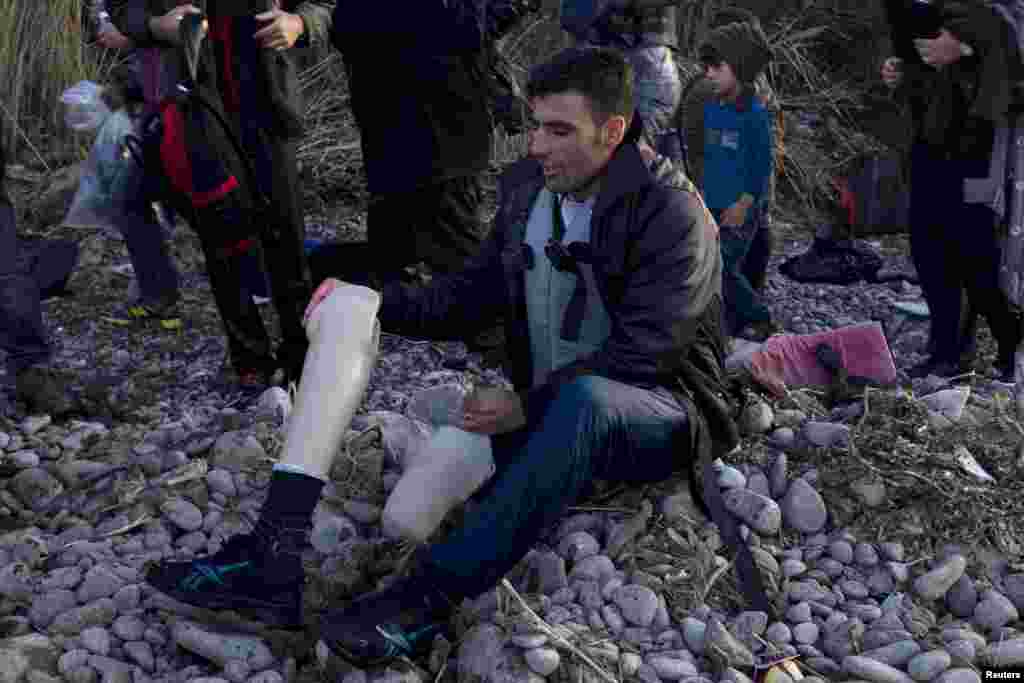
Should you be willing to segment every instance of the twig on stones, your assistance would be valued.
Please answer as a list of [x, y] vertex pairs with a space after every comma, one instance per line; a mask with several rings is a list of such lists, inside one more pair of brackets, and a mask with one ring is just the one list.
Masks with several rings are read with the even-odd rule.
[[440, 668], [434, 680], [434, 683], [439, 683], [442, 678], [446, 672], [448, 665], [448, 659], [445, 659]]
[[731, 559], [723, 565], [715, 569], [710, 576], [702, 592], [702, 602], [706, 602], [708, 596], [715, 583], [724, 573], [731, 569], [733, 563]]
[[534, 620], [536, 626], [557, 644], [567, 649], [589, 666], [602, 678], [610, 683], [618, 683], [615, 677], [595, 662], [586, 654], [572, 644], [563, 636], [544, 621], [537, 613], [533, 611], [507, 578], [503, 578], [500, 585], [512, 596], [528, 616]]
[[145, 513], [138, 517], [138, 518], [122, 527], [100, 535], [99, 538], [108, 538], [126, 533], [144, 524], [152, 519], [152, 515]]

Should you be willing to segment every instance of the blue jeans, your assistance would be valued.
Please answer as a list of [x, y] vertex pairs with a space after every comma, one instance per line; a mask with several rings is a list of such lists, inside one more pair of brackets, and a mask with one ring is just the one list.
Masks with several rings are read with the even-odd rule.
[[666, 389], [644, 389], [596, 376], [584, 376], [562, 386], [542, 414], [539, 423], [492, 439], [497, 473], [475, 497], [478, 502], [461, 527], [426, 552], [426, 575], [454, 601], [476, 596], [495, 586], [580, 496], [585, 494], [594, 479], [634, 483], [658, 481], [666, 478], [690, 460], [677, 449], [690, 424], [687, 412]]
[[14, 208], [0, 199], [0, 348], [8, 354], [7, 362], [10, 373], [15, 373], [31, 364], [47, 360], [50, 352], [42, 319], [39, 286], [31, 274], [24, 272], [18, 257], [19, 247], [16, 232]]
[[[735, 336], [749, 324], [771, 321], [771, 313], [748, 279], [744, 267], [745, 261], [757, 234], [763, 230], [763, 209], [753, 206], [747, 213], [746, 221], [741, 229], [721, 227], [721, 249], [723, 261], [723, 289], [727, 330], [730, 336]], [[712, 213], [716, 221], [721, 224], [723, 209], [713, 209]]]

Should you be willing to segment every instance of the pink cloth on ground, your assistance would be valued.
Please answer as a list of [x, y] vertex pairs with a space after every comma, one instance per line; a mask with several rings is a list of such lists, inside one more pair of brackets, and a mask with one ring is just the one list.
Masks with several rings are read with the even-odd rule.
[[839, 353], [848, 375], [868, 378], [883, 385], [895, 382], [896, 372], [892, 355], [879, 322], [872, 322], [849, 326], [825, 332], [803, 335], [781, 335], [770, 338], [749, 360], [748, 367], [755, 380], [777, 393], [783, 393], [787, 387], [826, 386], [831, 382], [831, 373], [816, 358], [815, 349], [819, 344], [826, 343]]

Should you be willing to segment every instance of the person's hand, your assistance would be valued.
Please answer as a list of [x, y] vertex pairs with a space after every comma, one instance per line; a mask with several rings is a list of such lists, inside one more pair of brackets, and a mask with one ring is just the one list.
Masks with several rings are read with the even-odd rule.
[[303, 314], [302, 323], [305, 324], [309, 319], [314, 309], [334, 291], [338, 287], [344, 283], [336, 278], [328, 278], [322, 282], [314, 292]]
[[649, 165], [656, 159], [656, 152], [645, 139], [641, 139], [637, 144], [638, 150], [645, 164]]
[[190, 4], [181, 4], [164, 14], [150, 19], [149, 24], [150, 31], [154, 38], [159, 41], [176, 45], [180, 42], [179, 25], [185, 15], [190, 14], [201, 13], [198, 8]]
[[254, 34], [254, 38], [261, 47], [277, 50], [283, 50], [291, 48], [305, 31], [305, 25], [301, 16], [285, 12], [279, 9], [274, 9], [254, 16], [257, 21], [269, 23]]
[[465, 431], [489, 435], [501, 434], [517, 430], [524, 426], [526, 422], [522, 401], [515, 392], [497, 387], [476, 387], [463, 401], [463, 422], [462, 427]]
[[97, 34], [97, 40], [104, 48], [111, 49], [130, 49], [134, 46], [134, 42], [115, 27], [109, 25]]
[[883, 63], [881, 70], [881, 76], [885, 85], [891, 89], [898, 87], [902, 80], [903, 76], [902, 66], [903, 60], [897, 57], [889, 57]]
[[743, 226], [746, 221], [748, 206], [738, 201], [726, 209], [722, 212], [721, 226], [726, 227], [732, 227], [739, 228]]
[[915, 39], [914, 43], [919, 55], [924, 63], [937, 69], [950, 65], [960, 59], [963, 55], [960, 41], [947, 30], [943, 29], [938, 37], [934, 39]]

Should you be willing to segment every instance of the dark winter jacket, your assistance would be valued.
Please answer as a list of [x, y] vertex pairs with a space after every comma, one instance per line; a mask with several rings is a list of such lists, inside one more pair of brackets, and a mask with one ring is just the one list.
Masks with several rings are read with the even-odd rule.
[[[293, 139], [302, 135], [303, 105], [299, 92], [298, 76], [292, 55], [288, 52], [263, 49], [253, 51], [259, 61], [258, 72], [263, 74], [261, 87], [266, 88], [259, 99], [271, 105], [247, 112], [247, 116], [267, 117], [265, 128], [277, 139]], [[181, 4], [180, 0], [130, 0], [114, 15], [114, 23], [140, 47], [162, 46], [150, 33], [148, 20], [163, 14]], [[305, 32], [300, 38], [300, 44], [326, 43], [330, 30], [332, 0], [282, 0], [280, 9], [300, 15], [305, 25]], [[193, 0], [192, 4], [202, 9], [211, 17], [241, 17], [243, 21], [251, 23], [253, 32], [259, 29], [251, 17], [274, 6], [273, 0]], [[212, 65], [218, 57], [214, 40], [208, 40], [205, 62]], [[236, 45], [236, 59], [249, 45]]]
[[[596, 280], [612, 322], [612, 334], [597, 352], [551, 374], [547, 383], [531, 390], [532, 371], [523, 275], [530, 263], [523, 244], [529, 213], [544, 183], [540, 164], [526, 159], [509, 167], [500, 179], [500, 204], [491, 233], [474, 262], [461, 273], [437, 280], [422, 289], [397, 284], [384, 289], [380, 318], [383, 329], [409, 335], [445, 339], [463, 338], [503, 316], [506, 327], [508, 374], [517, 390], [522, 394], [530, 422], [539, 417], [530, 409], [545, 402], [533, 400], [540, 394], [554, 395], [560, 384], [590, 373], [641, 387], [665, 386], [698, 406], [715, 434], [729, 434], [733, 428], [727, 400], [723, 398], [721, 307], [721, 261], [716, 225], [689, 180], [665, 161], [646, 167], [634, 143], [626, 142], [615, 152], [593, 211], [591, 253]], [[636, 120], [630, 135], [640, 134]]]
[[344, 57], [349, 80], [352, 106], [359, 129], [369, 191], [373, 194], [409, 191], [446, 178], [473, 175], [488, 168], [493, 129], [480, 64], [488, 38], [488, 0], [416, 0], [397, 9], [389, 3], [343, 0], [336, 3], [331, 40]]
[[910, 60], [904, 64], [905, 77], [897, 93], [910, 103], [914, 124], [914, 139], [946, 152], [949, 157], [987, 162], [992, 147], [992, 129], [1004, 119], [1011, 105], [1011, 85], [1020, 78], [1022, 66], [1012, 28], [989, 3], [981, 0], [967, 0], [960, 2], [947, 1], [941, 4], [943, 26], [962, 42], [968, 44], [975, 53], [939, 70]]

